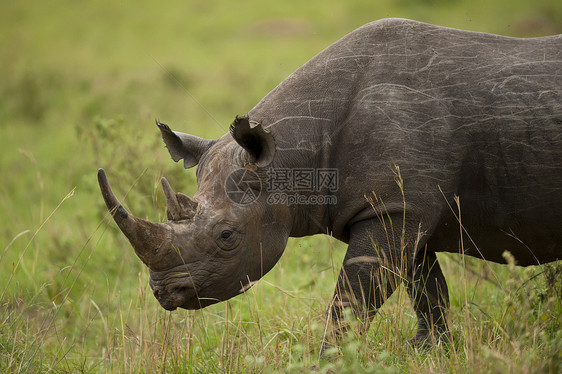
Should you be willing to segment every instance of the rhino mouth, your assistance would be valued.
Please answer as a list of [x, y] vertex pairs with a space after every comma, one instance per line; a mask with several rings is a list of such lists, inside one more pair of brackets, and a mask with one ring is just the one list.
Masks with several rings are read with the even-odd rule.
[[204, 308], [212, 304], [214, 304], [221, 301], [218, 299], [200, 298], [195, 295], [189, 297], [181, 297], [184, 299], [178, 303], [176, 298], [172, 297], [172, 299], [166, 298], [157, 298], [158, 301], [163, 308], [168, 311], [174, 311], [179, 308], [189, 310], [196, 310]]
[[159, 302], [162, 307], [163, 308], [168, 311], [175, 311], [177, 308], [177, 306], [172, 305], [174, 304], [169, 304], [165, 302], [161, 301], [159, 301]]
[[190, 309], [198, 309], [199, 302], [198, 301], [199, 299], [194, 289], [186, 287], [181, 287], [170, 293], [156, 289], [153, 290], [153, 294], [163, 308], [169, 311], [177, 310], [177, 308]]
[[179, 308], [190, 310], [194, 310], [203, 308], [207, 306], [221, 301], [221, 299], [205, 297], [201, 297], [199, 292], [196, 288], [191, 280], [185, 280], [172, 285], [159, 285], [159, 281], [152, 278], [149, 282], [153, 292], [154, 296], [163, 308], [169, 311], [173, 311]]

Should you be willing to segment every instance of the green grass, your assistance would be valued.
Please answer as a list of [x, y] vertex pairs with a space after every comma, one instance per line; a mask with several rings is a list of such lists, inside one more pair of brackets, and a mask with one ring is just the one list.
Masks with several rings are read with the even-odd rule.
[[348, 336], [339, 358], [318, 363], [318, 351], [324, 328], [324, 315], [345, 250], [343, 244], [324, 236], [291, 240], [279, 264], [248, 293], [201, 311], [168, 313], [159, 307], [148, 286], [148, 273], [108, 217], [96, 183], [96, 168], [105, 167], [119, 196], [139, 216], [163, 221], [165, 208], [158, 181], [164, 173], [177, 189], [192, 196], [196, 189], [194, 173], [170, 161], [154, 125], [155, 117], [183, 131], [210, 138], [220, 137], [236, 114], [244, 114], [275, 85], [327, 45], [366, 22], [387, 16], [411, 18], [448, 26], [520, 36], [562, 32], [562, 5], [557, 1], [398, 0], [337, 2], [324, 0], [271, 2], [255, 1], [171, 1], [161, 5], [152, 2], [52, 1], [5, 2], [0, 13], [0, 220], [0, 372], [15, 373], [49, 372], [61, 373], [244, 372], [302, 372], [319, 363], [319, 372], [479, 372], [518, 373], [557, 372], [561, 371], [562, 333], [560, 266], [533, 268], [503, 267], [467, 258], [464, 268], [460, 256], [440, 256], [451, 293], [450, 325], [455, 339], [451, 346], [428, 352], [415, 352], [404, 343], [414, 332], [415, 319], [405, 292], [402, 288], [384, 305], [366, 336]]

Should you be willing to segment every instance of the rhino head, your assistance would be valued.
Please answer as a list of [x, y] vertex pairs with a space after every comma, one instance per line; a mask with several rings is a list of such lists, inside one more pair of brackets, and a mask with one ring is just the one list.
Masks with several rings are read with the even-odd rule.
[[[275, 154], [275, 143], [273, 135], [246, 117], [237, 117], [227, 134], [216, 140], [208, 140], [190, 135], [172, 131], [167, 125], [157, 122], [164, 141], [174, 161], [184, 160], [184, 167], [189, 168], [198, 164], [197, 175], [198, 192], [192, 198], [181, 193], [175, 193], [166, 179], [162, 177], [162, 185], [167, 204], [167, 222], [155, 223], [134, 216], [125, 210], [113, 193], [103, 169], [98, 170], [98, 180], [104, 200], [116, 223], [128, 239], [138, 256], [150, 271], [150, 285], [157, 300], [165, 310], [173, 310], [177, 308], [198, 309], [230, 298], [243, 292], [272, 268], [283, 252], [290, 232], [290, 218], [286, 207], [267, 204], [263, 193], [259, 189], [267, 166], [271, 164]], [[248, 193], [254, 198], [246, 201], [237, 198]]]

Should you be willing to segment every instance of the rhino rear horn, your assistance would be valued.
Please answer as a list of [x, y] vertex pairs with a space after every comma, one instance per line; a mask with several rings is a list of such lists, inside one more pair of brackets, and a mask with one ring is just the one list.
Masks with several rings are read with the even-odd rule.
[[177, 162], [181, 159], [183, 159], [184, 168], [188, 169], [198, 164], [201, 157], [217, 140], [210, 140], [187, 134], [179, 132], [172, 131], [169, 126], [158, 121], [156, 123], [160, 130], [163, 139], [173, 160]]
[[188, 196], [181, 193], [175, 193], [166, 178], [162, 177], [161, 181], [167, 204], [167, 217], [170, 221], [187, 219], [191, 219], [195, 215], [198, 204]]
[[270, 131], [264, 129], [261, 124], [253, 121], [250, 121], [248, 116], [237, 117], [230, 127], [230, 132], [235, 141], [249, 153], [255, 163], [256, 166], [261, 167], [267, 166], [272, 162], [275, 152], [275, 141]]

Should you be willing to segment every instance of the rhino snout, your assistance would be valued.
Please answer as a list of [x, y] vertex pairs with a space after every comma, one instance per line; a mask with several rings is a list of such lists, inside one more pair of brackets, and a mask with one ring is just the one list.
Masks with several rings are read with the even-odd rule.
[[187, 281], [171, 285], [151, 285], [155, 297], [164, 309], [171, 311], [181, 307], [185, 308], [194, 303], [197, 303], [197, 293], [193, 284], [189, 279]]

